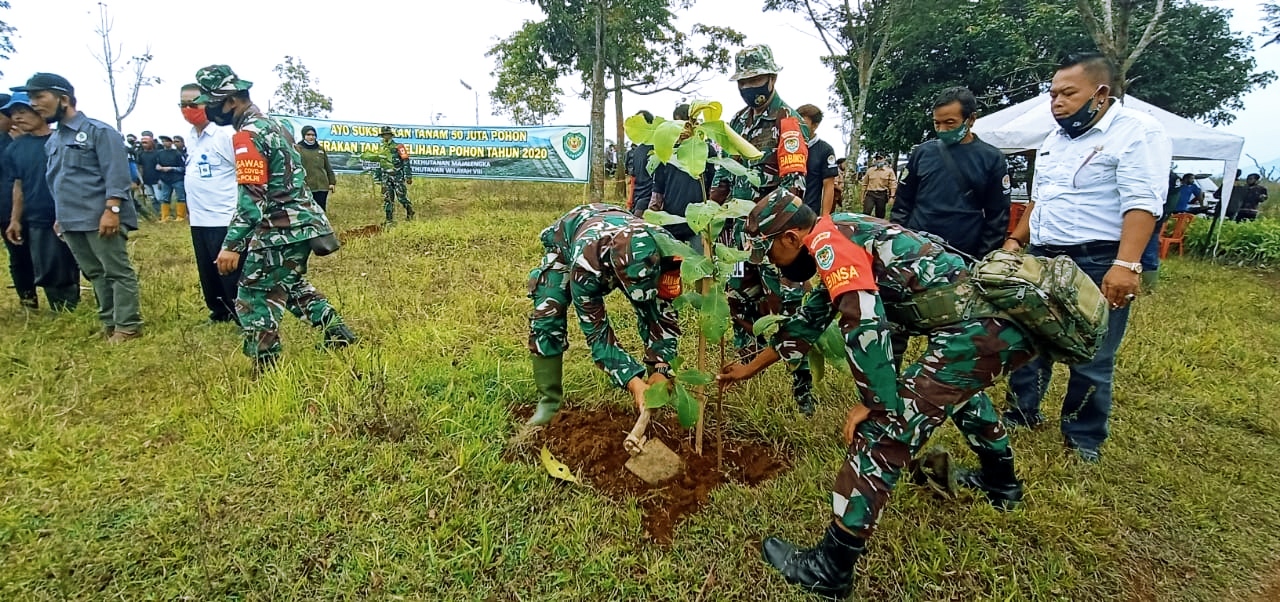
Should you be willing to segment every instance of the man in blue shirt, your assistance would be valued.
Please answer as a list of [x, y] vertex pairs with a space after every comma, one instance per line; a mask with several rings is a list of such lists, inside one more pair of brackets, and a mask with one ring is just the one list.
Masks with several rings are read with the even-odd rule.
[[[11, 242], [7, 238], [3, 241], [7, 251], [10, 275], [21, 306], [27, 309], [38, 309], [38, 301], [31, 256], [28, 248]], [[0, 167], [0, 231], [9, 228], [12, 203], [12, 181], [9, 174]], [[10, 119], [4, 115], [0, 115], [0, 155], [11, 141], [10, 130], [12, 126]], [[0, 94], [0, 104], [9, 102], [10, 98], [9, 94]]]
[[1182, 176], [1180, 188], [1178, 188], [1179, 198], [1174, 211], [1176, 213], [1184, 213], [1188, 212], [1193, 201], [1198, 205], [1202, 204], [1204, 196], [1202, 189], [1196, 182], [1193, 174], [1187, 173]]
[[78, 266], [69, 248], [54, 231], [55, 218], [55, 203], [46, 180], [47, 158], [44, 147], [52, 134], [50, 127], [31, 107], [27, 92], [15, 92], [10, 101], [0, 107], [0, 113], [10, 118], [24, 135], [12, 141], [0, 156], [0, 165], [5, 176], [5, 185], [13, 189], [13, 205], [10, 222], [4, 233], [7, 242], [28, 249], [32, 261], [35, 285], [43, 288], [50, 307], [55, 311], [74, 311], [80, 300], [80, 274]]
[[66, 79], [56, 74], [36, 73], [22, 87], [14, 90], [29, 93], [32, 108], [47, 122], [58, 122], [58, 128], [46, 144], [48, 163], [46, 175], [55, 201], [56, 217], [64, 238], [88, 280], [92, 283], [99, 306], [98, 313], [108, 342], [115, 344], [140, 337], [142, 322], [139, 305], [138, 279], [127, 253], [126, 239], [129, 230], [137, 229], [137, 215], [129, 196], [130, 182], [127, 156], [122, 138], [118, 132], [102, 122], [86, 117], [77, 110], [74, 89]]

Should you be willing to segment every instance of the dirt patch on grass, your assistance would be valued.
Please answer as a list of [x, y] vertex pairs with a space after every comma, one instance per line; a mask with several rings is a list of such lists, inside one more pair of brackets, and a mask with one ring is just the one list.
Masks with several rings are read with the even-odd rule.
[[1258, 595], [1251, 599], [1255, 602], [1280, 602], [1280, 563], [1275, 563], [1263, 576], [1262, 581], [1262, 585]]
[[[643, 522], [648, 535], [657, 543], [669, 543], [679, 522], [705, 505], [714, 489], [726, 483], [736, 483], [754, 486], [779, 474], [790, 467], [782, 453], [763, 444], [726, 434], [724, 444], [724, 471], [718, 471], [714, 432], [707, 429], [703, 455], [696, 455], [692, 431], [680, 428], [674, 416], [664, 416], [651, 424], [648, 437], [660, 439], [685, 460], [686, 469], [683, 474], [653, 487], [623, 467], [630, 457], [621, 444], [635, 422], [635, 416], [616, 410], [575, 411], [562, 409], [550, 426], [534, 431], [521, 447], [535, 463], [538, 450], [545, 445], [556, 458], [565, 464], [579, 477], [604, 494], [614, 498], [631, 497], [638, 500], [644, 516]], [[523, 407], [518, 413], [521, 423], [532, 411]]]
[[369, 224], [361, 227], [348, 229], [341, 232], [339, 236], [340, 240], [345, 240], [359, 238], [365, 238], [372, 237], [378, 234], [382, 231], [382, 226], [377, 224]]

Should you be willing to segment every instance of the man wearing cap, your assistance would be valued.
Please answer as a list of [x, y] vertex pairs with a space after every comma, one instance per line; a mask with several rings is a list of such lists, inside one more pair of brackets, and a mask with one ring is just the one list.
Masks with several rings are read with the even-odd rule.
[[128, 231], [137, 229], [137, 215], [130, 196], [130, 184], [127, 155], [121, 135], [108, 125], [85, 116], [77, 110], [74, 89], [64, 77], [48, 73], [36, 73], [18, 91], [28, 92], [33, 109], [49, 123], [57, 121], [58, 127], [46, 144], [48, 159], [47, 179], [55, 202], [57, 223], [80, 268], [93, 287], [98, 301], [100, 320], [109, 343], [119, 343], [140, 337], [142, 324], [137, 276], [128, 255], [126, 242]]
[[[38, 309], [38, 300], [33, 263], [29, 248], [16, 243], [5, 237], [4, 243], [7, 251], [9, 272], [21, 306], [27, 309]], [[10, 219], [13, 206], [13, 185], [12, 174], [0, 162], [0, 228], [0, 232], [6, 231], [15, 222]], [[11, 132], [13, 124], [7, 111], [0, 114], [0, 157], [13, 139]], [[1, 105], [10, 102], [10, 94], [0, 94]]]
[[896, 175], [888, 163], [887, 157], [882, 153], [875, 153], [872, 162], [863, 177], [862, 186], [863, 190], [862, 207], [862, 213], [884, 219], [888, 201], [896, 195], [898, 183]]
[[31, 107], [27, 92], [15, 92], [10, 100], [0, 107], [0, 113], [9, 118], [23, 135], [14, 140], [4, 151], [0, 159], [6, 182], [3, 186], [13, 192], [13, 205], [9, 223], [4, 233], [7, 242], [29, 250], [34, 274], [34, 284], [44, 289], [50, 308], [55, 311], [74, 311], [80, 300], [80, 271], [70, 249], [54, 230], [56, 218], [54, 201], [46, 179], [47, 159], [45, 146], [52, 133], [49, 125]]
[[188, 84], [181, 87], [179, 107], [184, 118], [192, 127], [184, 182], [188, 197], [189, 220], [197, 270], [210, 324], [235, 322], [238, 287], [241, 271], [239, 266], [226, 274], [220, 274], [216, 262], [236, 210], [238, 195], [234, 151], [230, 129], [211, 124], [205, 112], [205, 105], [195, 102], [202, 92], [198, 84]]
[[[796, 197], [781, 189], [759, 202], [747, 219], [746, 233], [753, 263], [767, 259], [780, 267], [784, 276], [802, 281], [819, 274], [820, 283], [797, 313], [782, 323], [768, 348], [749, 364], [726, 365], [718, 379], [723, 385], [750, 378], [775, 361], [804, 355], [839, 312], [838, 323], [845, 340], [846, 354], [862, 403], [850, 411], [844, 430], [849, 453], [839, 472], [832, 497], [833, 519], [822, 541], [814, 548], [803, 550], [772, 537], [763, 542], [763, 557], [792, 583], [828, 596], [847, 596], [852, 586], [852, 571], [903, 470], [947, 416], [951, 417], [981, 461], [982, 471], [961, 474], [960, 483], [983, 491], [997, 509], [1009, 509], [1020, 501], [1023, 489], [1015, 474], [1009, 440], [990, 399], [980, 392], [1002, 375], [1026, 363], [1036, 352], [1029, 334], [975, 295], [964, 260], [905, 228], [859, 214], [839, 214], [818, 218]], [[890, 342], [890, 322], [929, 338], [926, 353], [897, 377]], [[910, 322], [901, 318], [909, 307], [924, 307], [920, 300], [949, 294], [956, 307], [964, 302], [968, 318], [929, 315], [921, 309]]]
[[324, 345], [330, 348], [346, 347], [358, 341], [334, 307], [305, 278], [313, 240], [334, 234], [325, 214], [307, 194], [301, 162], [291, 137], [279, 124], [262, 113], [249, 97], [251, 82], [238, 78], [228, 65], [212, 65], [199, 70], [195, 76], [202, 93], [191, 102], [204, 105], [206, 115], [214, 125], [234, 127], [233, 145], [238, 186], [238, 204], [216, 262], [221, 274], [229, 274], [239, 267], [242, 253], [244, 258], [236, 305], [238, 319], [244, 331], [244, 353], [253, 359], [257, 373], [274, 366], [282, 350], [278, 325], [285, 308], [313, 326], [325, 329]]
[[[775, 90], [777, 75], [780, 70], [768, 45], [746, 47], [735, 55], [736, 71], [732, 77], [747, 105], [730, 119], [730, 127], [764, 154], [758, 159], [733, 158], [753, 172], [754, 177], [736, 176], [722, 168], [716, 170], [709, 197], [718, 203], [730, 198], [756, 201], [779, 187], [803, 196], [808, 162], [806, 140], [810, 135], [799, 114], [784, 102]], [[766, 340], [753, 334], [753, 324], [768, 314], [789, 314], [799, 307], [805, 292], [803, 283], [789, 281], [780, 277], [773, 265], [758, 266], [744, 263], [738, 265], [728, 282], [727, 291], [734, 333], [734, 344], [740, 358], [748, 361], [766, 346]], [[792, 364], [792, 387], [798, 410], [807, 417], [816, 413], [816, 397], [813, 392], [813, 381], [807, 358]], [[742, 247], [742, 220], [731, 220], [722, 234], [722, 242], [738, 248]]]
[[382, 140], [381, 153], [390, 158], [391, 169], [386, 169], [380, 162], [375, 168], [375, 177], [381, 184], [384, 202], [385, 221], [388, 225], [394, 222], [394, 202], [398, 201], [405, 207], [407, 220], [412, 220], [415, 214], [412, 204], [407, 196], [407, 185], [413, 180], [408, 150], [401, 144], [394, 142], [394, 130], [389, 126], [382, 126], [379, 134]]
[[[670, 236], [621, 208], [603, 204], [577, 206], [539, 234], [546, 254], [541, 264], [529, 273], [528, 296], [533, 302], [528, 346], [532, 356], [534, 379], [540, 397], [537, 409], [527, 424], [534, 427], [549, 424], [563, 401], [562, 378], [563, 354], [568, 347], [567, 314], [572, 302], [596, 366], [605, 372], [613, 384], [630, 392], [638, 408], [643, 405], [645, 392], [651, 384], [664, 383], [670, 376], [671, 364], [676, 356], [680, 331], [678, 317], [670, 302], [680, 294], [679, 259], [664, 253], [659, 241]], [[643, 363], [632, 358], [619, 344], [606, 313], [605, 296], [613, 290], [621, 290], [634, 309], [646, 350]]]

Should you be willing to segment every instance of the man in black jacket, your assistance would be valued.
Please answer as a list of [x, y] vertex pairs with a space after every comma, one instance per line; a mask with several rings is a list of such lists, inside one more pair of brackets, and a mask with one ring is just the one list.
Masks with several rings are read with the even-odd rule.
[[[653, 174], [652, 193], [647, 208], [684, 217], [689, 204], [706, 202], [709, 184], [716, 167], [709, 162], [699, 178], [695, 178], [684, 171], [668, 163], [660, 163]], [[663, 226], [673, 237], [692, 246], [700, 254], [703, 250], [703, 243], [700, 236], [685, 223]], [[672, 115], [675, 120], [689, 120], [690, 104], [679, 104]], [[679, 143], [704, 143], [696, 139], [692, 142], [688, 142], [688, 136], [693, 130], [687, 129], [681, 136]], [[714, 157], [716, 153], [713, 146], [707, 141], [708, 155]]]
[[1005, 157], [999, 149], [978, 139], [971, 130], [976, 117], [977, 100], [968, 88], [954, 87], [943, 91], [933, 104], [933, 117], [938, 139], [925, 142], [914, 149], [908, 158], [907, 173], [898, 186], [896, 198], [889, 220], [917, 232], [924, 231], [941, 237], [958, 250], [975, 257], [981, 257], [1002, 245], [1008, 232], [1010, 208], [1010, 184]]

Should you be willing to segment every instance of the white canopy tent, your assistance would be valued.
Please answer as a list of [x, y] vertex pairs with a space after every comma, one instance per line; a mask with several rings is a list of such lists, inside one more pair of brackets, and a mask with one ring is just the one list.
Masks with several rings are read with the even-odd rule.
[[[1218, 218], [1222, 219], [1228, 204], [1245, 138], [1207, 127], [1159, 108], [1130, 95], [1121, 101], [1126, 108], [1150, 114], [1163, 124], [1172, 142], [1173, 159], [1193, 160], [1197, 159], [1221, 161], [1225, 162], [1221, 201], [1218, 207]], [[999, 148], [1007, 154], [1039, 149], [1048, 135], [1059, 127], [1051, 114], [1049, 94], [1045, 93], [1035, 98], [978, 119], [972, 129], [982, 140]]]

